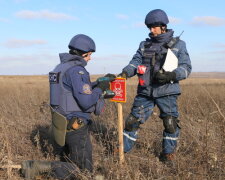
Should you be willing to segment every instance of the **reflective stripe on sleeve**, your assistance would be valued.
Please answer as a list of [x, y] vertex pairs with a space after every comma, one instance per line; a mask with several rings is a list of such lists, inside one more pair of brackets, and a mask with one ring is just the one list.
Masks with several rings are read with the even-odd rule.
[[135, 68], [136, 68], [136, 66], [132, 64], [128, 64], [131, 66]]
[[123, 131], [123, 135], [127, 137], [129, 139], [133, 141], [136, 141], [136, 139], [130, 136], [124, 132]]

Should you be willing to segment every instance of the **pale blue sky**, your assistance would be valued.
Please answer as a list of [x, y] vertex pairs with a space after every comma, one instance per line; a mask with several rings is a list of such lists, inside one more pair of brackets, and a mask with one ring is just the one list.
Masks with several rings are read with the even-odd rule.
[[136, 51], [141, 41], [148, 37], [149, 30], [145, 27], [144, 22], [145, 16], [150, 10], [157, 9], [163, 9], [168, 14], [170, 21], [168, 28], [173, 29], [178, 36], [184, 29], [181, 39], [185, 41], [192, 61], [193, 71], [198, 72], [225, 71], [225, 0], [219, 0], [210, 1], [202, 0], [190, 0], [186, 1], [174, 0], [160, 0], [156, 1], [146, 0], [54, 0], [0, 0], [0, 29], [1, 33], [0, 40], [0, 75], [31, 75], [46, 74], [54, 68], [59, 62], [58, 54], [64, 52], [68, 52], [68, 43], [73, 36], [80, 33], [85, 34], [93, 38], [97, 47], [97, 51], [93, 55], [92, 59], [88, 64], [87, 68], [91, 74], [115, 73], [119, 73], [125, 65], [127, 65]]

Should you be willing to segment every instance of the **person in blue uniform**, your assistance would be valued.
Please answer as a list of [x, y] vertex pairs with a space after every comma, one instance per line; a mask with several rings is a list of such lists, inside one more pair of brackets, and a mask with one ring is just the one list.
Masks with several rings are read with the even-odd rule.
[[[114, 94], [107, 96], [105, 92], [109, 89], [109, 82], [115, 78], [113, 74], [108, 74], [104, 77], [98, 79], [94, 82], [91, 82], [89, 74], [85, 68], [87, 64], [91, 59], [92, 53], [96, 51], [95, 43], [91, 38], [83, 34], [78, 34], [72, 38], [68, 46], [69, 48], [69, 53], [63, 53], [59, 54], [60, 60], [60, 64], [57, 65], [54, 70], [49, 73], [50, 91], [50, 103], [53, 115], [53, 131], [55, 136], [55, 140], [61, 150], [66, 146], [68, 150], [68, 154], [69, 162], [63, 162], [57, 161], [53, 162], [45, 161], [35, 161], [31, 160], [22, 162], [22, 173], [29, 179], [33, 178], [37, 175], [43, 172], [49, 172], [58, 179], [65, 179], [74, 178], [74, 175], [77, 169], [75, 166], [82, 170], [87, 170], [91, 172], [93, 171], [92, 153], [92, 147], [90, 139], [89, 130], [91, 123], [91, 114], [93, 111], [96, 115], [100, 114], [104, 105], [104, 98], [109, 98], [114, 96]], [[61, 128], [65, 126], [65, 129]]]
[[[177, 102], [177, 98], [181, 93], [179, 83], [179, 81], [187, 78], [191, 72], [192, 68], [188, 52], [184, 41], [180, 40], [179, 37], [173, 37], [174, 31], [166, 27], [169, 22], [167, 14], [162, 9], [156, 9], [151, 11], [146, 15], [145, 24], [150, 31], [149, 36], [146, 40], [141, 42], [137, 51], [127, 66], [123, 68], [122, 72], [118, 75], [127, 78], [137, 75], [139, 79], [136, 98], [135, 97], [131, 111], [125, 122], [124, 137], [124, 151], [129, 152], [133, 147], [137, 138], [138, 131], [140, 124], [142, 124], [152, 115], [154, 106], [157, 105], [160, 111], [160, 117], [164, 126], [162, 146], [162, 151], [159, 159], [165, 162], [175, 160], [175, 155], [174, 155], [180, 131], [178, 116], [179, 116]], [[177, 67], [171, 71], [164, 71], [163, 66], [169, 50], [175, 55], [178, 61]]]

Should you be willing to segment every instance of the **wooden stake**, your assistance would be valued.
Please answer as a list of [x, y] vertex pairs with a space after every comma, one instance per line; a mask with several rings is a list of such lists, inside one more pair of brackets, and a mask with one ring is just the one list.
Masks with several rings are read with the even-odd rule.
[[118, 128], [119, 144], [119, 157], [120, 163], [121, 165], [124, 161], [124, 151], [123, 136], [123, 114], [122, 105], [121, 103], [117, 103], [118, 113]]
[[21, 165], [2, 165], [4, 166], [0, 166], [0, 169], [9, 169], [7, 168], [11, 169], [9, 168], [14, 169], [21, 169]]

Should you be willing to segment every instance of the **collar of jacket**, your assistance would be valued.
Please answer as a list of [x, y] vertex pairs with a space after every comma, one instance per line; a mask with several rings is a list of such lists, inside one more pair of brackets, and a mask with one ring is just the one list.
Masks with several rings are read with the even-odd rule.
[[166, 33], [161, 34], [157, 36], [153, 36], [153, 34], [151, 33], [149, 33], [149, 37], [150, 37], [153, 43], [168, 43], [173, 37], [173, 33], [175, 32], [171, 29], [168, 29]]
[[76, 64], [84, 67], [88, 64], [87, 63], [81, 56], [73, 55], [72, 55], [68, 53], [61, 53], [59, 54], [60, 60], [61, 63], [65, 63], [71, 61], [76, 61]]

